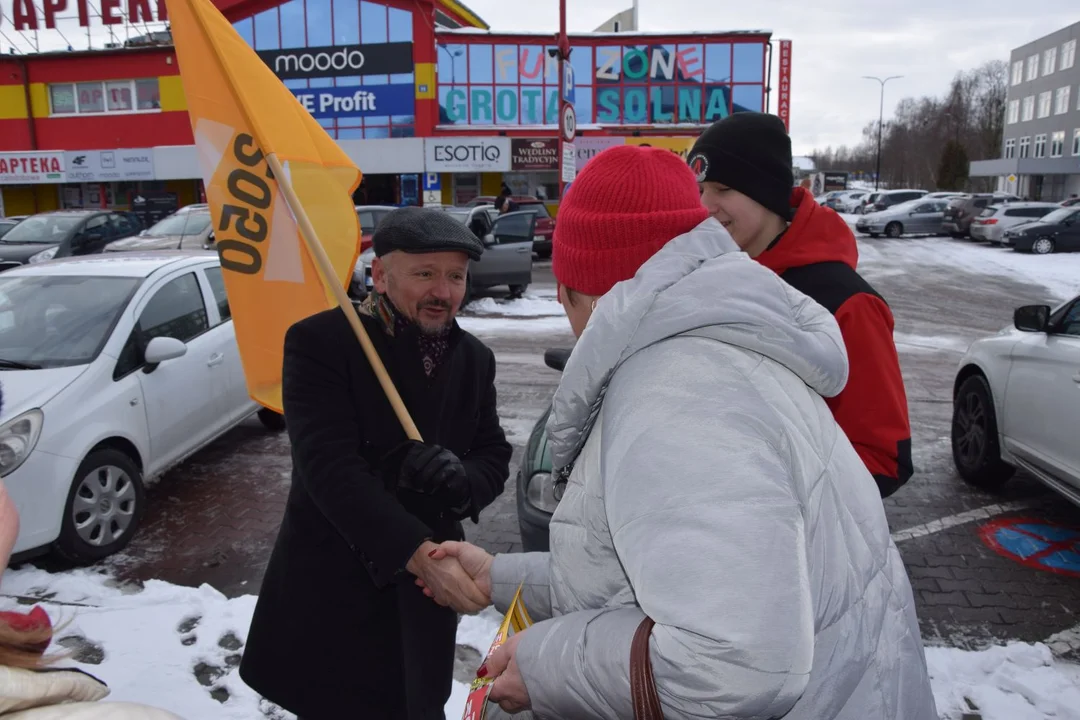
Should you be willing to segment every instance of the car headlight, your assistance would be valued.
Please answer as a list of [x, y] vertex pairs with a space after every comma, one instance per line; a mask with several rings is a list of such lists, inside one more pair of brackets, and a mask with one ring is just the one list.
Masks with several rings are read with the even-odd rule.
[[4, 477], [12, 473], [27, 459], [37, 443], [43, 423], [43, 414], [41, 410], [35, 409], [22, 414], [0, 426], [0, 477]]
[[30, 257], [28, 262], [32, 264], [43, 262], [53, 259], [57, 253], [59, 246], [54, 246]]
[[561, 485], [557, 486], [552, 475], [547, 472], [536, 472], [529, 479], [526, 491], [527, 501], [534, 507], [546, 512], [553, 513], [559, 504], [565, 487]]

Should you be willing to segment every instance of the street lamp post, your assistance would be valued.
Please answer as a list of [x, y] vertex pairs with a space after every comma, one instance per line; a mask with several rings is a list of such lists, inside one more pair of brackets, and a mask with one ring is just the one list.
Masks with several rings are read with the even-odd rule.
[[890, 80], [902, 78], [904, 76], [891, 76], [883, 79], [878, 77], [870, 76], [863, 76], [864, 79], [870, 79], [879, 82], [881, 86], [881, 93], [879, 115], [879, 119], [877, 149], [877, 166], [875, 178], [875, 192], [879, 187], [881, 168], [881, 161], [882, 141], [884, 94], [885, 84]]

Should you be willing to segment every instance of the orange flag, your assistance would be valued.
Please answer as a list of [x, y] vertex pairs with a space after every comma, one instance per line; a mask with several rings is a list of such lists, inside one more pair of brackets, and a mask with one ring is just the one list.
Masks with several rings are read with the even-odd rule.
[[[284, 335], [293, 322], [337, 306], [336, 294], [328, 287], [305, 243], [282, 188], [290, 184], [331, 264], [339, 288], [346, 287], [360, 251], [361, 231], [351, 196], [362, 178], [358, 168], [239, 35], [209, 0], [167, 0], [169, 18], [216, 240], [248, 390], [254, 401], [281, 413], [281, 381]], [[287, 177], [280, 187], [270, 166], [280, 166]]]

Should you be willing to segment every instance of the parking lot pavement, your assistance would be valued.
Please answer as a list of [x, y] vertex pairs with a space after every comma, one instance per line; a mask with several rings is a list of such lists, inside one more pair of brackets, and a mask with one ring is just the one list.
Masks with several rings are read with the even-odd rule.
[[[1033, 568], [997, 554], [979, 534], [988, 523], [1022, 517], [1080, 529], [1080, 510], [1051, 494], [1032, 479], [1019, 476], [995, 496], [966, 486], [953, 469], [949, 439], [952, 382], [957, 363], [970, 341], [1009, 325], [1013, 307], [1046, 299], [1045, 289], [1013, 278], [987, 275], [957, 265], [910, 264], [904, 256], [904, 240], [870, 240], [860, 269], [892, 306], [896, 319], [896, 337], [909, 397], [916, 476], [885, 504], [889, 522], [911, 577], [926, 641], [973, 648], [990, 639], [1044, 641], [1056, 635], [1055, 651], [1080, 660], [1080, 631], [1075, 631], [1080, 603], [1080, 578]], [[144, 526], [126, 553], [107, 562], [128, 578], [157, 578], [192, 586], [207, 582], [231, 595], [256, 592], [283, 512], [290, 465], [287, 438], [268, 433], [252, 420], [175, 470], [151, 489]], [[482, 514], [479, 526], [465, 525], [468, 539], [496, 553], [520, 550], [515, 507], [514, 474], [529, 433], [557, 385], [559, 375], [543, 366], [543, 350], [573, 342], [569, 334], [548, 330], [541, 334], [510, 330], [482, 336], [499, 358], [497, 382], [500, 413], [515, 451], [511, 475], [503, 495]], [[540, 268], [533, 289], [552, 291], [550, 272]]]

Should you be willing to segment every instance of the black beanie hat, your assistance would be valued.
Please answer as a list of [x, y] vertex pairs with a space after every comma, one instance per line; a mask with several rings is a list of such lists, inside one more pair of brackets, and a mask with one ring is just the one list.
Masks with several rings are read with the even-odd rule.
[[714, 123], [701, 134], [688, 155], [688, 163], [700, 182], [718, 182], [745, 195], [767, 209], [787, 220], [791, 217], [790, 197], [794, 186], [791, 143], [782, 120], [774, 115], [756, 112], [738, 112]]

